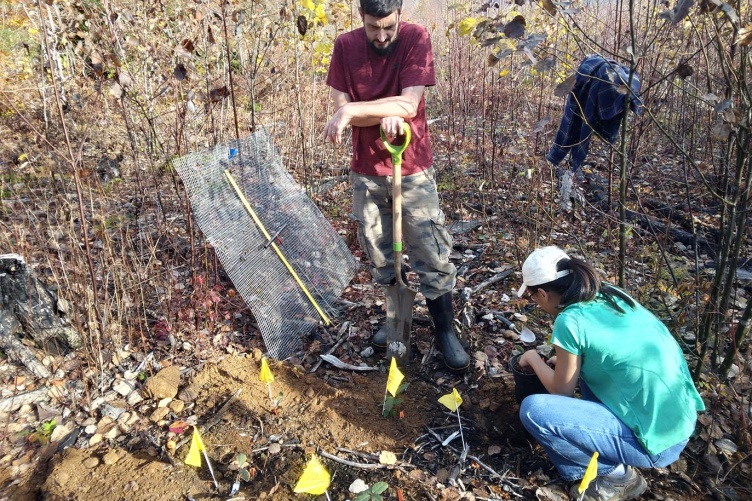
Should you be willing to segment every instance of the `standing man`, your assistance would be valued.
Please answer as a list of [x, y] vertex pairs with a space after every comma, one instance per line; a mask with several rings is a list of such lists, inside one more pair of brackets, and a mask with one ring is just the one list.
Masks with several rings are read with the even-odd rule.
[[[358, 237], [361, 248], [369, 255], [374, 279], [380, 285], [396, 284], [392, 247], [392, 229], [391, 156], [383, 146], [379, 131], [380, 126], [390, 141], [400, 134], [406, 120], [412, 130], [412, 140], [402, 157], [403, 232], [413, 270], [418, 274], [423, 294], [435, 326], [435, 338], [448, 370], [464, 372], [469, 364], [469, 358], [455, 333], [452, 294], [457, 270], [448, 258], [452, 247], [451, 237], [444, 226], [445, 217], [439, 204], [423, 95], [425, 87], [435, 85], [434, 63], [430, 37], [423, 26], [400, 21], [402, 0], [361, 0], [359, 10], [364, 26], [341, 35], [336, 39], [327, 79], [336, 111], [323, 130], [325, 139], [340, 145], [345, 127], [352, 126], [353, 157], [351, 164], [351, 177], [353, 185], [353, 213], [358, 222]], [[374, 336], [373, 345], [386, 347], [386, 331], [383, 326]]]

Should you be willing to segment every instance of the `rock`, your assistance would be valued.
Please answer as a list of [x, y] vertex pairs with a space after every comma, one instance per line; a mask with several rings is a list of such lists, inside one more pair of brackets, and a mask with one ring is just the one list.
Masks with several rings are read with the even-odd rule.
[[117, 449], [112, 449], [103, 456], [102, 460], [105, 465], [111, 465], [117, 463], [121, 459], [123, 455], [121, 451]]
[[112, 440], [116, 438], [121, 434], [121, 430], [117, 424], [113, 424], [104, 434], [103, 437], [109, 440]]
[[[116, 420], [124, 413], [125, 409], [121, 407], [105, 403], [100, 408], [102, 415], [110, 418], [114, 421]], [[122, 405], [125, 402], [120, 401]]]
[[93, 435], [95, 434], [97, 430], [97, 426], [94, 424], [86, 426], [84, 430], [87, 435]]
[[144, 397], [156, 399], [169, 398], [173, 398], [177, 395], [180, 378], [179, 368], [173, 365], [160, 370], [157, 374], [146, 381], [142, 390], [142, 394]]
[[85, 459], [82, 463], [85, 467], [90, 469], [94, 468], [100, 464], [100, 460], [98, 458], [94, 457], [90, 457], [86, 459]]
[[175, 414], [179, 414], [184, 408], [185, 407], [185, 403], [183, 401], [179, 400], [172, 400], [174, 401], [170, 402], [169, 407]]
[[150, 418], [149, 418], [152, 422], [157, 423], [163, 419], [169, 414], [170, 410], [168, 407], [161, 407], [163, 408], [158, 408], [151, 414]]
[[114, 421], [111, 417], [104, 415], [97, 424], [97, 427], [99, 431], [103, 430], [109, 425], [113, 423]]
[[368, 490], [368, 485], [361, 479], [357, 479], [351, 483], [348, 489], [350, 493], [356, 494]]
[[118, 379], [112, 384], [112, 389], [119, 394], [124, 397], [128, 396], [135, 388], [135, 385], [131, 381], [124, 379]]
[[98, 444], [102, 442], [103, 438], [102, 434], [96, 433], [90, 437], [89, 442], [89, 446], [93, 446]]
[[53, 430], [50, 436], [50, 442], [57, 442], [61, 440], [67, 436], [71, 431], [67, 425], [62, 424], [58, 424]]
[[161, 408], [163, 407], [167, 407], [170, 403], [172, 400], [172, 398], [162, 398], [158, 403], [157, 407]]
[[199, 390], [196, 386], [190, 385], [185, 388], [181, 390], [177, 396], [179, 400], [181, 400], [184, 402], [193, 402], [199, 394]]
[[60, 411], [53, 407], [47, 405], [43, 402], [37, 402], [36, 405], [37, 421], [48, 421], [54, 418], [59, 421]]
[[126, 400], [128, 404], [128, 405], [133, 406], [137, 405], [139, 403], [144, 400], [143, 399], [142, 397], [138, 392], [134, 391], [128, 395]]

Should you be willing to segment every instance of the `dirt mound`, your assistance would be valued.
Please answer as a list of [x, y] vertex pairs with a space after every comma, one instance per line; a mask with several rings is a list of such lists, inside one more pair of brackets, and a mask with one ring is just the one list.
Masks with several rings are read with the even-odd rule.
[[[381, 409], [386, 379], [385, 371], [362, 373], [318, 370], [323, 375], [306, 373], [298, 367], [282, 363], [272, 363], [274, 397], [281, 391], [281, 407], [273, 414], [267, 385], [259, 380], [259, 362], [251, 357], [229, 356], [199, 373], [189, 385], [199, 395], [180, 415], [169, 415], [166, 421], [195, 419], [200, 426], [215, 415], [227, 400], [231, 400], [218, 423], [205, 431], [203, 438], [220, 484], [220, 494], [225, 497], [237, 474], [228, 468], [237, 453], [247, 454], [255, 475], [251, 482], [244, 482], [238, 495], [250, 499], [300, 499], [291, 492], [310, 454], [317, 452], [334, 455], [350, 462], [371, 464], [371, 471], [325, 458], [321, 459], [334, 477], [329, 492], [337, 499], [349, 498], [348, 487], [358, 477], [369, 483], [386, 480], [390, 487], [387, 495], [395, 496], [398, 486], [406, 499], [433, 499], [426, 492], [436, 493], [437, 483], [445, 482], [458, 461], [460, 438], [443, 448], [437, 437], [444, 438], [457, 429], [456, 418], [436, 401], [455, 385], [465, 399], [461, 411], [466, 439], [470, 444], [470, 455], [482, 461], [485, 467], [470, 459], [458, 479], [488, 495], [501, 488], [489, 481], [491, 468], [515, 481], [518, 472], [509, 473], [509, 465], [528, 469], [517, 461], [517, 454], [529, 447], [516, 417], [511, 387], [504, 377], [480, 388], [467, 386], [460, 377], [441, 377], [442, 387], [435, 386], [414, 363], [406, 372], [406, 380], [410, 382], [395, 416], [381, 417]], [[189, 428], [174, 440], [181, 444], [170, 459], [155, 447], [169, 439], [165, 422], [153, 436], [148, 437], [151, 423], [144, 423], [143, 432], [115, 450], [108, 444], [86, 450], [68, 449], [53, 459], [40, 495], [45, 499], [129, 500], [178, 499], [212, 497], [215, 491], [207, 468], [196, 469], [182, 463], [188, 450]], [[381, 451], [393, 451], [399, 460], [396, 466], [384, 467], [377, 459]], [[486, 454], [492, 445], [502, 446], [491, 457]], [[448, 487], [447, 499], [456, 497], [456, 491]], [[235, 399], [231, 396], [238, 390], [243, 390]]]

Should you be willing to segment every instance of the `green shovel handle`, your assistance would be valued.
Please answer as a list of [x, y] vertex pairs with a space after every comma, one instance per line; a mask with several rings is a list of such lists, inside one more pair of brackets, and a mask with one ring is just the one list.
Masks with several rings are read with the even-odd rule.
[[411, 139], [411, 128], [407, 122], [403, 122], [402, 131], [405, 137], [405, 139], [402, 145], [392, 145], [387, 139], [382, 128], [380, 128], [380, 135], [386, 149], [391, 155], [393, 164], [401, 164], [402, 160], [402, 153], [405, 151], [409, 144]]

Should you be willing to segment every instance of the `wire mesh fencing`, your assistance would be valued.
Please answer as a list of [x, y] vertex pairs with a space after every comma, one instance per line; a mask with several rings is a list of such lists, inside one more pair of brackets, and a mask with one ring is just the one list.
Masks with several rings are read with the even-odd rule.
[[357, 262], [344, 241], [285, 168], [266, 131], [261, 129], [247, 137], [175, 159], [173, 163], [185, 186], [197, 224], [214, 248], [219, 259], [234, 285], [253, 313], [263, 337], [269, 356], [279, 359], [287, 358], [302, 347], [302, 338], [307, 335], [321, 322], [328, 324], [337, 313], [336, 301], [357, 270]]

